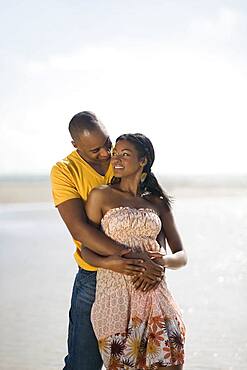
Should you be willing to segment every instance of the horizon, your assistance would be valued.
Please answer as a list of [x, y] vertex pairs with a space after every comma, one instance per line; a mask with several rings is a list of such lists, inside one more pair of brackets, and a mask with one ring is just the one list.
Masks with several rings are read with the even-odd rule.
[[[158, 181], [164, 190], [174, 199], [182, 199], [185, 197], [199, 198], [237, 197], [241, 196], [246, 198], [247, 192], [247, 175], [243, 176], [230, 175], [226, 177], [221, 175], [215, 176], [177, 176], [171, 175], [173, 176], [157, 176]], [[19, 205], [28, 204], [42, 204], [46, 203], [53, 204], [49, 175], [38, 176], [34, 175], [24, 176], [14, 176], [8, 177], [0, 177], [0, 205], [13, 204]]]
[[[213, 173], [209, 174], [195, 174], [191, 173], [185, 174], [184, 173], [180, 174], [169, 173], [165, 174], [155, 173], [155, 174], [161, 181], [165, 179], [172, 181], [176, 181], [176, 180], [180, 181], [187, 180], [191, 181], [195, 183], [206, 182], [208, 184], [212, 183], [213, 184], [218, 181], [222, 181], [224, 180], [236, 182], [241, 182], [247, 185], [247, 172], [243, 174], [226, 173], [222, 174], [223, 173], [217, 174]], [[43, 173], [28, 173], [20, 174], [12, 173], [14, 174], [0, 175], [0, 181], [22, 180], [25, 181], [29, 179], [31, 180], [44, 181], [50, 181], [50, 177], [49, 174]]]

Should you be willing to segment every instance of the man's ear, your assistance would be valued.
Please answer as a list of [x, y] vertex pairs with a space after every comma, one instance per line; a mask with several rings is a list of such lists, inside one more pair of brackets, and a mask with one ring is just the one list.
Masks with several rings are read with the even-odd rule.
[[73, 139], [71, 142], [74, 147], [77, 148], [76, 144], [75, 143]]

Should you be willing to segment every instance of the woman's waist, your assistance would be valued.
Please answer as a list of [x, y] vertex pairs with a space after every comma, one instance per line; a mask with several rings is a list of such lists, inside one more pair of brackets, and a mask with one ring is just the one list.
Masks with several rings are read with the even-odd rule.
[[[127, 275], [112, 271], [112, 270], [103, 269], [99, 268], [97, 272], [97, 289], [103, 290], [108, 293], [107, 294], [111, 295], [111, 292], [116, 290], [121, 289], [127, 288], [128, 291], [132, 290], [130, 291], [136, 290], [134, 286], [133, 281], [136, 277], [136, 276]], [[160, 283], [157, 287], [167, 288], [166, 279], [166, 278], [165, 274], [164, 274]], [[142, 277], [142, 275], [139, 276]]]
[[145, 251], [158, 251], [160, 250], [160, 246], [156, 239], [152, 237], [137, 237], [129, 236], [131, 237], [126, 236], [122, 237], [113, 237], [109, 235], [110, 237], [119, 243], [126, 246], [126, 248], [130, 248], [131, 250], [138, 251], [136, 250]]

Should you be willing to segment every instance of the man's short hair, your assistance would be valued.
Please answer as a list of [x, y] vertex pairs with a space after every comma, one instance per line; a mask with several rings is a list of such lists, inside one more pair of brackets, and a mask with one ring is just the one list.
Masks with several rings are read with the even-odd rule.
[[69, 124], [69, 131], [71, 135], [72, 138], [74, 139], [78, 138], [80, 134], [81, 134], [85, 131], [91, 132], [94, 131], [100, 127], [101, 123], [93, 112], [87, 111], [82, 111], [84, 112], [80, 112], [75, 115], [74, 115]]

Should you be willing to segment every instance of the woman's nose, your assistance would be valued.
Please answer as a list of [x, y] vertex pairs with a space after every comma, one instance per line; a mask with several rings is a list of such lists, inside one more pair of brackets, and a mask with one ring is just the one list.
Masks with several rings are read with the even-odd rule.
[[119, 154], [115, 154], [111, 157], [112, 159], [112, 161], [117, 162], [121, 162], [121, 155]]

